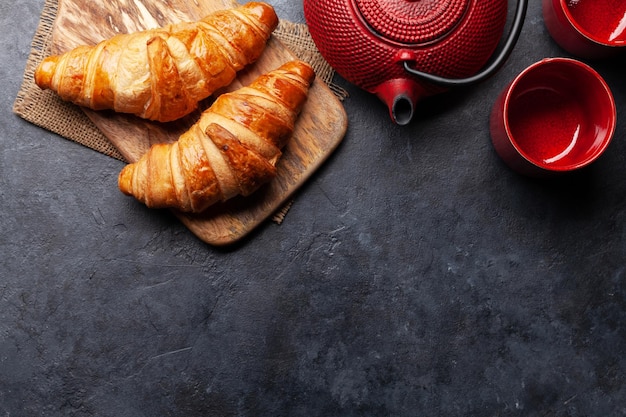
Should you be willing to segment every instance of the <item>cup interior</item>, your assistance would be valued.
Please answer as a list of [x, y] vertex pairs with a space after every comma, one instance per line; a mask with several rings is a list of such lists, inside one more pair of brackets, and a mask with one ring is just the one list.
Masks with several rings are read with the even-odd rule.
[[615, 104], [611, 93], [605, 82], [593, 69], [579, 61], [563, 58], [554, 58], [541, 61], [527, 68], [512, 84], [505, 105], [505, 117], [508, 132], [513, 145], [522, 156], [535, 165], [544, 169], [555, 171], [565, 171], [583, 167], [598, 158], [608, 145], [615, 129], [616, 117]]
[[586, 37], [598, 43], [609, 46], [626, 46], [626, 0], [560, 0], [562, 8], [573, 26]]

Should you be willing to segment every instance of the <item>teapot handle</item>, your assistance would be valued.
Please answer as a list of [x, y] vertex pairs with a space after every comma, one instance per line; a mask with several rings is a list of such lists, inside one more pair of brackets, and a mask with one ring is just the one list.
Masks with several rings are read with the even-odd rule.
[[441, 77], [436, 75], [425, 73], [411, 68], [408, 61], [403, 62], [405, 70], [411, 74], [438, 85], [446, 87], [463, 86], [477, 83], [489, 77], [499, 70], [508, 58], [512, 51], [521, 33], [525, 17], [528, 4], [528, 0], [518, 0], [517, 8], [508, 38], [497, 57], [486, 67], [477, 74], [471, 77], [458, 79]]

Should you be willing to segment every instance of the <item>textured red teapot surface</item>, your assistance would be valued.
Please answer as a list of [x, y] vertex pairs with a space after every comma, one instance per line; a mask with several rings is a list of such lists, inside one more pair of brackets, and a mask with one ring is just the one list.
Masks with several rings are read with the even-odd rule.
[[[460, 78], [473, 75], [481, 69], [495, 50], [501, 38], [507, 15], [507, 0], [304, 0], [304, 11], [312, 37], [321, 53], [336, 71], [349, 81], [371, 92], [382, 82], [399, 78], [411, 78], [403, 68], [402, 61], [407, 60], [417, 70], [445, 77]], [[440, 91], [438, 87], [424, 86], [425, 90]]]
[[567, 6], [572, 18], [582, 29], [590, 34], [593, 39], [610, 44], [622, 44], [626, 43], [626, 0], [567, 0]]
[[406, 1], [355, 0], [355, 4], [365, 20], [374, 31], [386, 39], [407, 44], [426, 44], [437, 40], [443, 37], [459, 24], [459, 21], [463, 18], [468, 7], [469, 0], [465, 0], [454, 2], [414, 1], [416, 2]]

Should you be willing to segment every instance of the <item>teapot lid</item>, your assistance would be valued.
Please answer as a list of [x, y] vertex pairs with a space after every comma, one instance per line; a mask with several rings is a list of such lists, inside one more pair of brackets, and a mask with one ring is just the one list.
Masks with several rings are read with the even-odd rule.
[[435, 41], [446, 35], [456, 27], [466, 14], [471, 0], [354, 0], [359, 11], [366, 22], [375, 33], [389, 40], [406, 44], [423, 44]]

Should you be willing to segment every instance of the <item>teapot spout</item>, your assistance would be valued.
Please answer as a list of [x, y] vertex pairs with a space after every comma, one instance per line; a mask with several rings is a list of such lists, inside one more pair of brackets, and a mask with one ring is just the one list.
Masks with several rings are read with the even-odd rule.
[[388, 107], [391, 119], [398, 125], [407, 125], [412, 120], [417, 102], [427, 94], [424, 90], [416, 81], [409, 79], [399, 78], [386, 81], [375, 88], [374, 92]]

